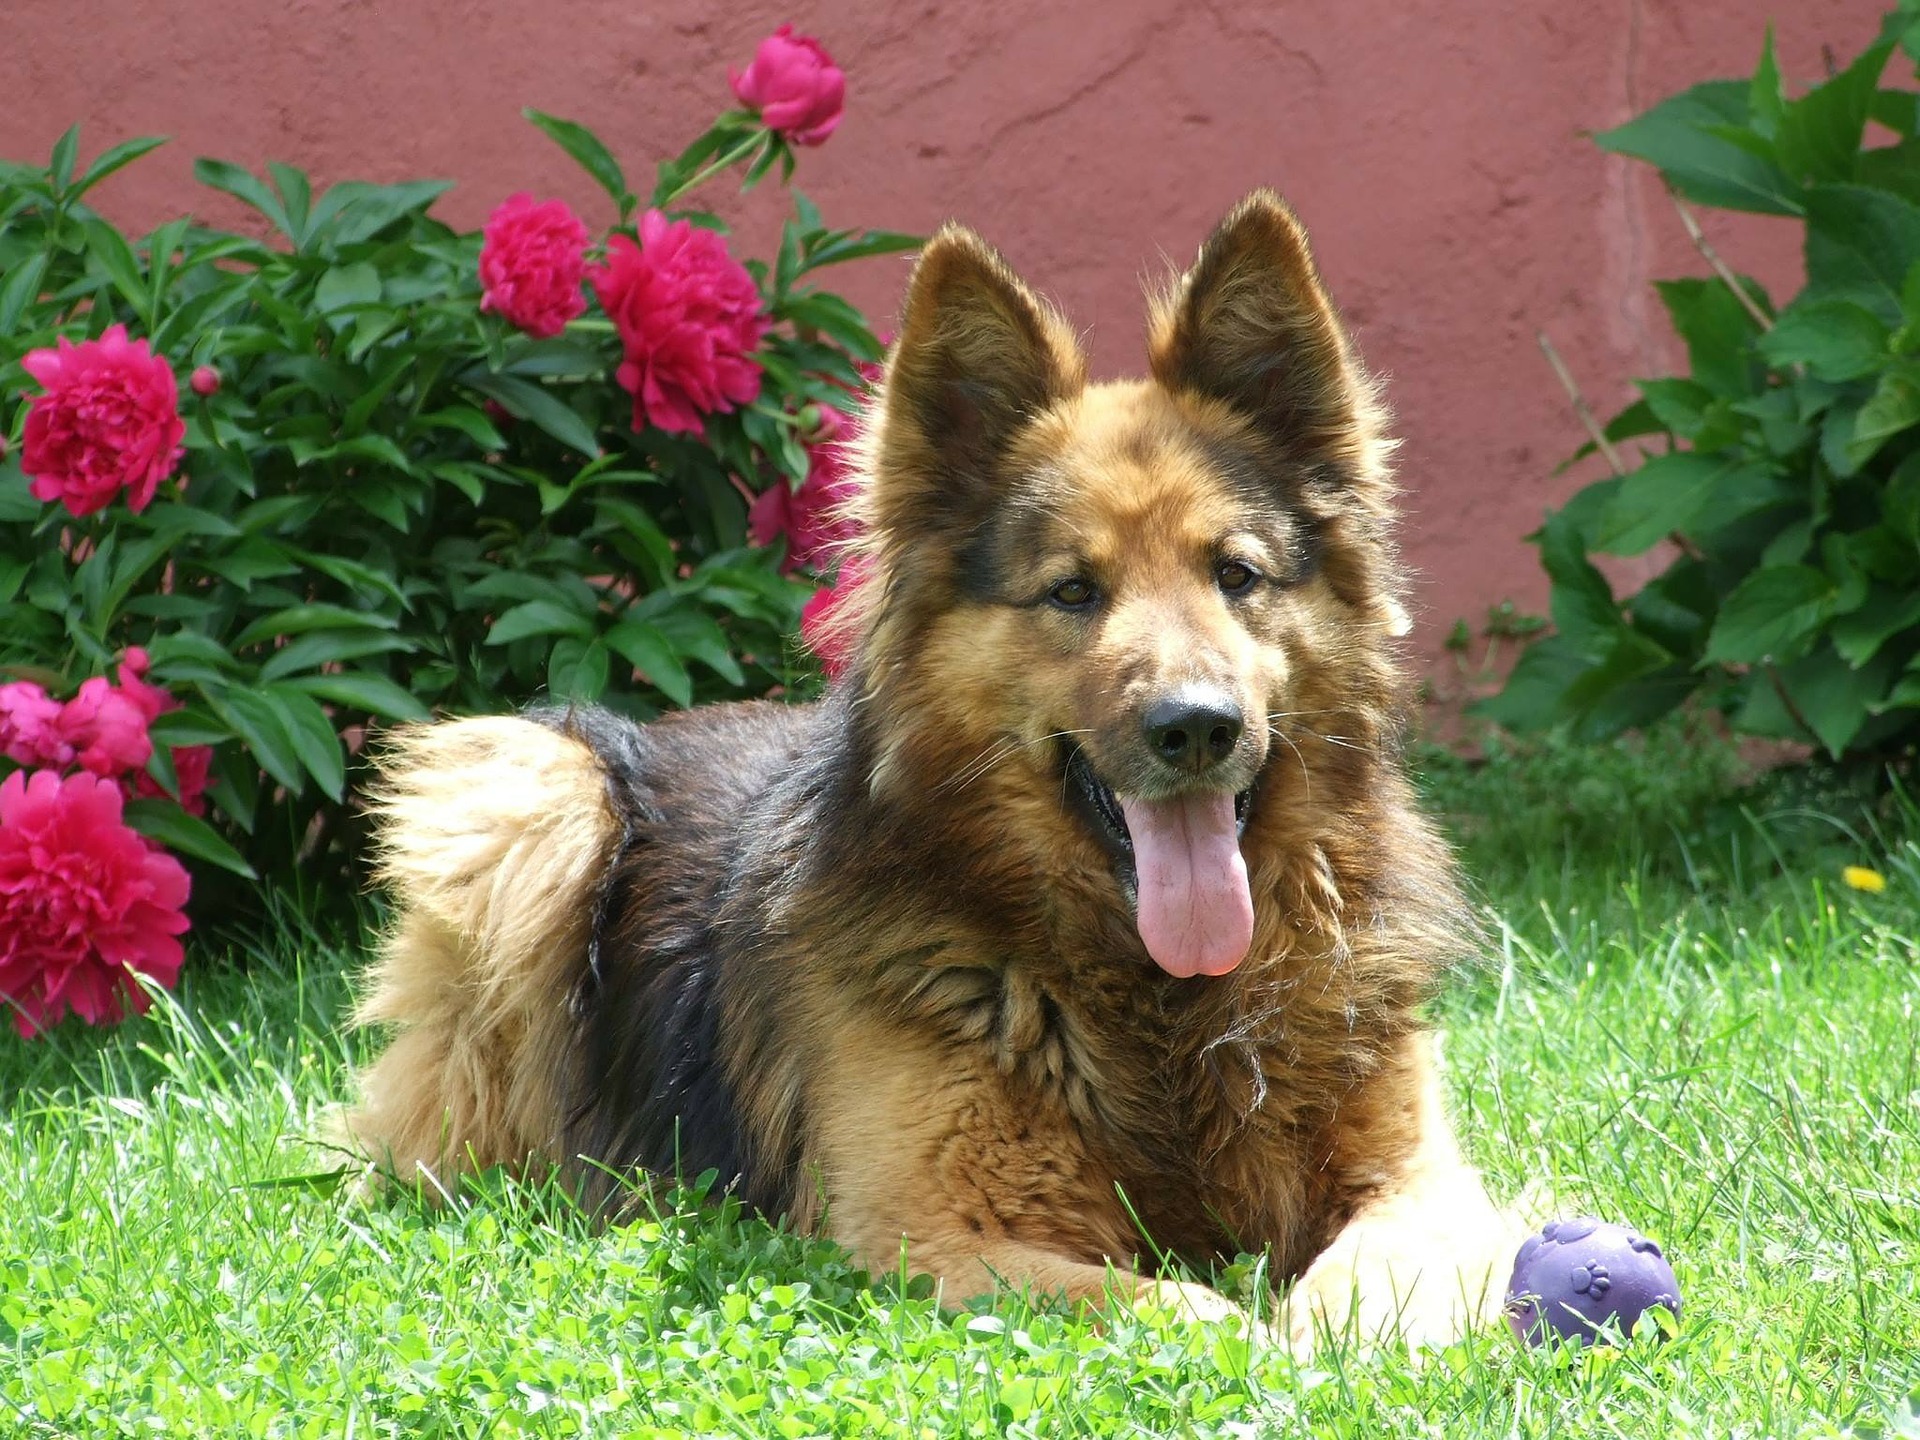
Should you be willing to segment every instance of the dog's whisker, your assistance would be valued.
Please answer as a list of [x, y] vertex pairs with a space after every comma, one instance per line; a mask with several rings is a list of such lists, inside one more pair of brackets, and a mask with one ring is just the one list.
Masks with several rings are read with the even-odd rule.
[[1292, 750], [1301, 769], [1303, 785], [1303, 802], [1311, 804], [1311, 769], [1304, 754], [1295, 740], [1283, 730], [1270, 727], [1269, 733]]
[[1030, 740], [1023, 740], [1016, 737], [1000, 737], [993, 742], [962, 770], [936, 788], [943, 793], [960, 793], [992, 769], [1021, 751], [1049, 743], [1055, 740], [1094, 733], [1089, 727], [1056, 731]]

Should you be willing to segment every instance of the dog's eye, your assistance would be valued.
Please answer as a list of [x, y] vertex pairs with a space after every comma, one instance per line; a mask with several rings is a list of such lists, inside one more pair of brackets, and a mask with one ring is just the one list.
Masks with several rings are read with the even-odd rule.
[[1229, 560], [1221, 563], [1216, 569], [1216, 580], [1222, 591], [1230, 595], [1242, 594], [1251, 589], [1259, 577], [1251, 567], [1241, 561]]
[[1059, 607], [1070, 610], [1079, 610], [1087, 608], [1099, 597], [1092, 583], [1079, 577], [1073, 577], [1057, 583], [1049, 592], [1049, 600]]

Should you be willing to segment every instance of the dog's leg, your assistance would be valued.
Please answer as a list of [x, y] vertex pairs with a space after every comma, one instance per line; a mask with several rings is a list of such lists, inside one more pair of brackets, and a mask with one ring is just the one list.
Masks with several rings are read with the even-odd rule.
[[1283, 1314], [1288, 1337], [1298, 1352], [1310, 1351], [1322, 1327], [1369, 1342], [1397, 1337], [1416, 1347], [1443, 1347], [1499, 1315], [1508, 1270], [1527, 1227], [1491, 1203], [1478, 1172], [1464, 1162], [1445, 1112], [1429, 1036], [1412, 1040], [1403, 1065], [1378, 1078], [1339, 1120], [1332, 1170], [1361, 1184], [1411, 1132], [1411, 1149], [1404, 1162], [1392, 1170], [1295, 1284]]
[[819, 1075], [810, 1162], [819, 1188], [795, 1218], [845, 1245], [868, 1271], [882, 1274], [901, 1268], [936, 1279], [949, 1306], [998, 1290], [1024, 1292], [1104, 1309], [1114, 1302], [1163, 1309], [1191, 1319], [1221, 1322], [1243, 1312], [1208, 1286], [1138, 1274], [1135, 1266], [1145, 1245], [1127, 1214], [1111, 1175], [1092, 1156], [1063, 1106], [1018, 1087], [989, 1060], [971, 1058], [904, 1032], [880, 1034], [865, 1028], [859, 1046], [833, 1056]]

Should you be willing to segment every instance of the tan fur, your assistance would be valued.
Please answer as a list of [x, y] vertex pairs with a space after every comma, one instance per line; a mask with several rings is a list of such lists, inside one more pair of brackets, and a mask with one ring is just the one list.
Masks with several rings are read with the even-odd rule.
[[586, 746], [536, 724], [499, 716], [411, 728], [398, 734], [381, 758], [382, 782], [370, 801], [381, 840], [378, 869], [396, 910], [354, 1018], [358, 1024], [396, 1026], [392, 1042], [362, 1080], [362, 1102], [346, 1124], [374, 1158], [403, 1179], [422, 1171], [444, 1186], [458, 1168], [522, 1162], [530, 1155], [554, 1155], [571, 1067], [570, 986], [584, 962], [594, 901], [619, 829], [606, 803], [604, 777]]

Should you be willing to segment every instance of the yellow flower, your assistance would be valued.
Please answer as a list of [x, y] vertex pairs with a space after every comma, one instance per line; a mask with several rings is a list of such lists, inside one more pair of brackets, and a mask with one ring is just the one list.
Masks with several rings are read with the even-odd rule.
[[1849, 865], [1842, 870], [1842, 878], [1847, 885], [1856, 890], [1872, 893], [1882, 893], [1886, 887], [1885, 877], [1879, 871], [1866, 867]]

